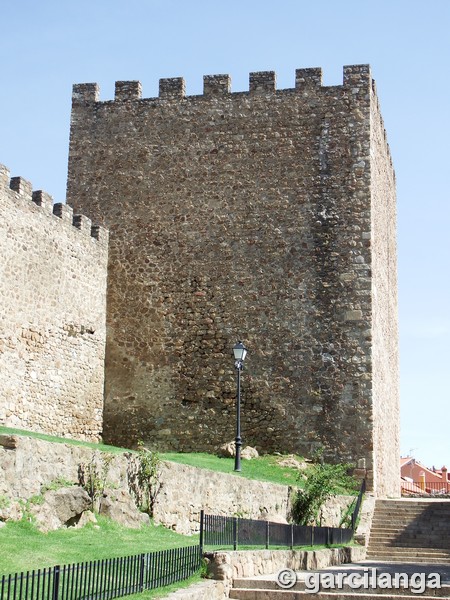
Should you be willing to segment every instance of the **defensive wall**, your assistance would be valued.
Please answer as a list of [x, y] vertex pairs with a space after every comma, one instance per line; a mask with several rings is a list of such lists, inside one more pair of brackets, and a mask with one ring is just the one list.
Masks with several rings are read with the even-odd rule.
[[115, 100], [100, 102], [97, 84], [74, 85], [68, 175], [68, 202], [110, 230], [104, 428], [105, 441], [128, 446], [139, 439], [158, 449], [207, 450], [234, 437], [235, 383], [230, 348], [241, 338], [250, 350], [243, 377], [242, 433], [245, 443], [264, 451], [296, 452], [308, 456], [320, 446], [330, 460], [353, 461], [363, 458], [379, 494], [398, 495], [398, 415], [395, 220], [395, 177], [370, 69], [367, 65], [344, 66], [342, 85], [323, 87], [321, 69], [297, 69], [294, 88], [277, 90], [274, 72], [250, 73], [249, 92], [232, 92], [229, 75], [205, 76], [203, 95], [186, 96], [183, 78], [161, 79], [159, 98], [142, 98], [140, 82], [116, 82]]
[[98, 440], [102, 431], [104, 368], [108, 234], [104, 228], [93, 225], [87, 217], [73, 214], [72, 208], [64, 204], [53, 204], [52, 198], [45, 192], [32, 190], [32, 184], [20, 177], [10, 178], [8, 170], [0, 164], [0, 307], [0, 423], [4, 425], [81, 439]]

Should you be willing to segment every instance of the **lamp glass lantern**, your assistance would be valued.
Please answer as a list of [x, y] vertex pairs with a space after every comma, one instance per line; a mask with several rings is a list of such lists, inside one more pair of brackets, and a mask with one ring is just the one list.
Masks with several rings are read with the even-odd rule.
[[245, 359], [247, 353], [247, 349], [242, 342], [238, 342], [233, 348], [234, 357], [237, 362], [242, 363]]

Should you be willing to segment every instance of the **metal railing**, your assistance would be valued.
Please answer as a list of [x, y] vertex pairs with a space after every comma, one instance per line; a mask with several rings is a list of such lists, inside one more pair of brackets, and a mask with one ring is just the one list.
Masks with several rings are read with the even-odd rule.
[[286, 547], [291, 548], [300, 546], [331, 545], [338, 545], [349, 543], [353, 537], [353, 530], [345, 528], [305, 526], [275, 523], [267, 521], [212, 515], [208, 515], [201, 511], [200, 535], [200, 544], [203, 549], [208, 546], [231, 547], [235, 550], [243, 546], [261, 546], [267, 549], [271, 547]]
[[414, 481], [410, 482], [408, 481], [402, 480], [401, 484], [402, 488], [402, 494], [427, 495], [450, 495], [450, 482], [442, 481], [432, 482]]
[[355, 505], [354, 509], [351, 515], [351, 527], [354, 533], [357, 526], [358, 518], [364, 494], [366, 490], [366, 479], [364, 478], [361, 484], [361, 486]]
[[1, 576], [0, 587], [0, 600], [106, 600], [168, 585], [186, 579], [199, 570], [201, 563], [200, 545], [191, 546], [123, 557], [60, 566]]

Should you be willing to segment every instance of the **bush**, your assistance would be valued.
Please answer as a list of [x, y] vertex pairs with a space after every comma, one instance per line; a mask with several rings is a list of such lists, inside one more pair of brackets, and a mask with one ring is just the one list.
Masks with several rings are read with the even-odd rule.
[[303, 489], [298, 489], [293, 500], [291, 515], [294, 522], [300, 525], [311, 525], [317, 523], [320, 509], [326, 500], [340, 492], [356, 490], [356, 480], [347, 474], [351, 466], [347, 464], [343, 464], [333, 465], [317, 461], [321, 459], [320, 455], [316, 457], [316, 461], [310, 468], [303, 484]]

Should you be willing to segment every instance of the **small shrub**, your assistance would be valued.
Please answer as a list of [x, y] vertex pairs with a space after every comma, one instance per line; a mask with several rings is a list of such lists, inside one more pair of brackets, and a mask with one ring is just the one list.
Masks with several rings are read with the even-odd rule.
[[153, 516], [156, 499], [158, 494], [162, 487], [160, 480], [160, 466], [161, 462], [157, 453], [153, 452], [146, 448], [143, 442], [139, 440], [138, 448], [137, 489], [135, 489], [136, 500], [138, 505], [142, 511], [147, 513], [151, 517]]
[[97, 508], [98, 500], [103, 493], [106, 487], [109, 469], [114, 456], [109, 453], [103, 453], [99, 456], [96, 452], [92, 457], [89, 463], [85, 464], [83, 463], [79, 465], [78, 469], [79, 485], [85, 489], [91, 500], [91, 509], [94, 510]]
[[321, 459], [321, 454], [317, 454], [314, 463], [309, 469], [305, 481], [302, 474], [302, 481], [303, 489], [298, 489], [293, 500], [291, 515], [295, 523], [302, 525], [310, 525], [318, 522], [319, 512], [323, 504], [330, 498], [342, 491], [355, 490], [356, 482], [354, 478], [348, 475], [350, 465], [346, 464], [341, 464], [335, 465], [323, 463]]

